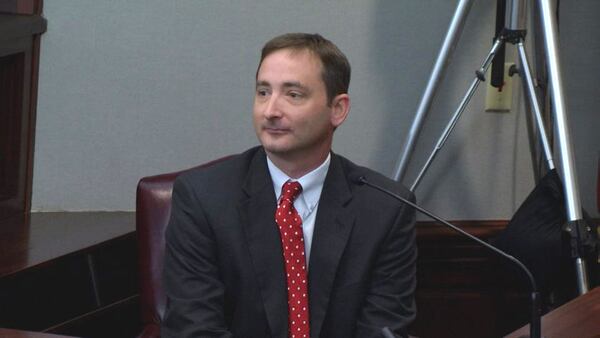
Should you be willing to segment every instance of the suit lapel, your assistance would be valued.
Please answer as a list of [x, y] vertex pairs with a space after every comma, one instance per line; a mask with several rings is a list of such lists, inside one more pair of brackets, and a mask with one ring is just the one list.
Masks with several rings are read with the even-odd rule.
[[315, 224], [312, 247], [310, 255], [309, 274], [309, 297], [311, 332], [311, 337], [318, 337], [325, 317], [338, 265], [350, 235], [354, 220], [354, 215], [347, 206], [352, 197], [340, 160], [336, 155], [332, 154], [330, 166], [324, 185], [320, 199]]
[[259, 150], [252, 160], [243, 189], [247, 198], [243, 198], [239, 206], [240, 217], [245, 234], [265, 309], [268, 322], [274, 337], [287, 337], [287, 294], [284, 268], [279, 233], [274, 218], [276, 207], [276, 202], [271, 179], [266, 163], [264, 150]]

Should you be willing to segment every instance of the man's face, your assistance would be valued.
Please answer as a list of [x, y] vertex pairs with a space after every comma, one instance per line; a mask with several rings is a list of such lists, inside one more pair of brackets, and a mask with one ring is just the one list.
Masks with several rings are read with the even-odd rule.
[[267, 152], [276, 157], [289, 160], [320, 156], [329, 152], [334, 128], [342, 122], [335, 118], [335, 104], [328, 105], [326, 89], [321, 77], [322, 67], [320, 60], [308, 51], [292, 51], [288, 49], [283, 49], [272, 53], [264, 58], [257, 74], [256, 91], [254, 100], [253, 117], [254, 125], [257, 136]]

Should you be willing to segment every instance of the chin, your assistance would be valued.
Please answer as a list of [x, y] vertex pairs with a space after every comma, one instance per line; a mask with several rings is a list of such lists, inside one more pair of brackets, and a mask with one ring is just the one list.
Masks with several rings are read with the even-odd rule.
[[289, 151], [291, 147], [290, 146], [287, 142], [282, 142], [286, 140], [278, 139], [274, 139], [270, 137], [267, 136], [260, 139], [260, 141], [262, 145], [265, 149], [266, 150], [272, 153], [280, 153]]
[[262, 143], [263, 147], [267, 152], [275, 154], [283, 154], [289, 152], [290, 148], [282, 145], [278, 145], [266, 143]]

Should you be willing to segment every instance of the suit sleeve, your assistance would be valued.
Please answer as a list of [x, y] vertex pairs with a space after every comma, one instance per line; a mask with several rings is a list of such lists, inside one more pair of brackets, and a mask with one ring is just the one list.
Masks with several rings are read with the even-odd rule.
[[172, 208], [169, 224], [166, 231], [164, 274], [164, 284], [167, 301], [161, 332], [163, 338], [176, 337], [233, 337], [226, 327], [224, 309], [224, 286], [219, 277], [219, 270], [214, 235], [209, 225], [201, 204], [195, 196], [188, 183], [181, 176], [175, 182], [173, 191]]
[[[409, 206], [403, 205], [399, 209], [392, 228], [384, 242], [375, 263], [365, 301], [357, 323], [355, 338], [378, 337], [383, 337], [382, 330], [386, 326], [399, 337], [408, 337], [407, 327], [414, 319], [416, 315], [416, 307], [414, 299], [414, 294], [416, 286], [416, 262], [417, 252], [415, 240], [415, 212]], [[410, 192], [408, 197], [411, 201], [415, 200], [414, 195]]]

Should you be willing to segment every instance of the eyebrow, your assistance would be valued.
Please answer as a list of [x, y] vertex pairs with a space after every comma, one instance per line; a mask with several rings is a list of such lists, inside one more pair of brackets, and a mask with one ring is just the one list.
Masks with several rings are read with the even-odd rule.
[[[301, 83], [297, 81], [289, 81], [283, 83], [283, 87], [286, 88], [297, 88], [301, 89], [305, 91], [309, 91], [309, 88]], [[256, 83], [256, 87], [263, 86], [267, 87], [271, 87], [270, 83], [266, 81], [257, 81]]]

